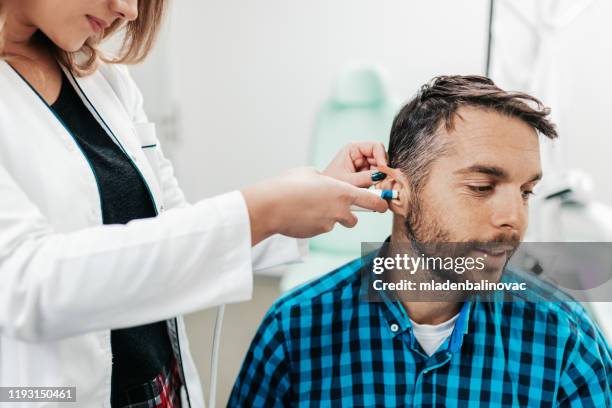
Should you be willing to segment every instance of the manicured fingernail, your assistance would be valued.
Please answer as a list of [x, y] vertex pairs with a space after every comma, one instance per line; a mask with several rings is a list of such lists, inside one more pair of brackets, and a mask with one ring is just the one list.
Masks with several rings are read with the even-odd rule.
[[371, 179], [374, 183], [375, 182], [382, 180], [386, 177], [386, 174], [382, 172], [374, 172], [373, 174], [372, 172]]

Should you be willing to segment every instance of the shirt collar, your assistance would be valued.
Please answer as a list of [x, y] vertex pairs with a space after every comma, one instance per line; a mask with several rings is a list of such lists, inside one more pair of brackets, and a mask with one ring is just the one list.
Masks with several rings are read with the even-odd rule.
[[[390, 331], [393, 338], [405, 332], [413, 326], [401, 302], [392, 299], [384, 292], [376, 292], [380, 298], [377, 303], [386, 322], [388, 330]], [[464, 338], [464, 334], [468, 332], [468, 325], [471, 307], [474, 301], [467, 299], [463, 304], [461, 308], [454, 328], [450, 338], [448, 349], [452, 354], [460, 349]], [[372, 265], [373, 259], [377, 256], [382, 256], [381, 249], [364, 256], [362, 268], [366, 268], [361, 273], [365, 271], [372, 271]], [[385, 241], [385, 243], [391, 242], [389, 236]]]

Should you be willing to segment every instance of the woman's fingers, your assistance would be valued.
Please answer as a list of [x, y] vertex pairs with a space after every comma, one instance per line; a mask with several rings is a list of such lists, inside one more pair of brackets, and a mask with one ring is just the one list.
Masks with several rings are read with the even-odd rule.
[[323, 172], [323, 174], [342, 181], [347, 181], [357, 186], [366, 187], [370, 185], [364, 175], [356, 176], [357, 182], [354, 181], [354, 174], [369, 170], [372, 170], [379, 166], [385, 166], [387, 163], [387, 157], [384, 145], [380, 142], [366, 141], [362, 142], [356, 142], [349, 144], [342, 148], [336, 156], [330, 163]]
[[[359, 169], [365, 165], [366, 163], [371, 166], [387, 166], [387, 156], [385, 148], [383, 144], [379, 142], [356, 142], [351, 144], [349, 150], [349, 154], [356, 168]], [[359, 167], [356, 163], [360, 163]]]
[[357, 187], [370, 187], [374, 182], [372, 178], [372, 174], [376, 172], [375, 170], [368, 170], [364, 171], [353, 173], [347, 176], [346, 181], [353, 185]]
[[353, 204], [358, 206], [364, 208], [383, 213], [388, 210], [388, 203], [383, 199], [376, 195], [371, 193], [364, 189], [355, 188], [353, 199]]
[[[337, 222], [346, 227], [354, 227], [359, 220], [351, 212], [352, 205], [379, 212], [385, 212], [388, 208], [387, 202], [378, 196], [345, 181], [341, 181], [324, 175], [311, 168], [293, 169], [280, 177], [244, 189], [243, 194], [247, 207], [251, 224], [252, 245], [274, 234], [281, 234], [298, 238], [306, 238], [330, 231]], [[372, 183], [371, 171], [350, 174], [357, 184], [368, 185]]]
[[347, 211], [344, 216], [344, 217], [340, 218], [338, 221], [341, 225], [348, 228], [352, 228], [357, 224], [358, 220], [356, 216], [352, 213], [349, 211]]

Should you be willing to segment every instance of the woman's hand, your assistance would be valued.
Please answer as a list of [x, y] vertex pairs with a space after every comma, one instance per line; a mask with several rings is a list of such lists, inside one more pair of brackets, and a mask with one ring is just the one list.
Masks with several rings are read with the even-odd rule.
[[352, 185], [322, 174], [312, 168], [300, 168], [289, 171], [285, 174], [270, 180], [245, 188], [242, 192], [248, 208], [251, 226], [252, 246], [270, 236], [277, 233], [297, 238], [309, 238], [332, 230], [337, 222], [348, 228], [356, 225], [357, 219], [350, 209], [352, 204], [379, 212], [385, 212], [388, 208], [387, 202], [379, 197]]
[[373, 170], [378, 166], [387, 166], [387, 157], [384, 145], [379, 142], [365, 141], [351, 143], [342, 148], [336, 156], [323, 172], [323, 174], [352, 184], [359, 187], [368, 187], [372, 185], [375, 180], [372, 179]]

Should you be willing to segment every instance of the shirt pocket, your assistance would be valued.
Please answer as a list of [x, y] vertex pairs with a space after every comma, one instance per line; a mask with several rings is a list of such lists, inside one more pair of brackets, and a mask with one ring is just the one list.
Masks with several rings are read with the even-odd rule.
[[135, 123], [134, 128], [140, 142], [141, 148], [149, 164], [155, 175], [157, 181], [161, 186], [160, 169], [160, 162], [158, 140], [156, 133], [155, 124], [152, 122]]

